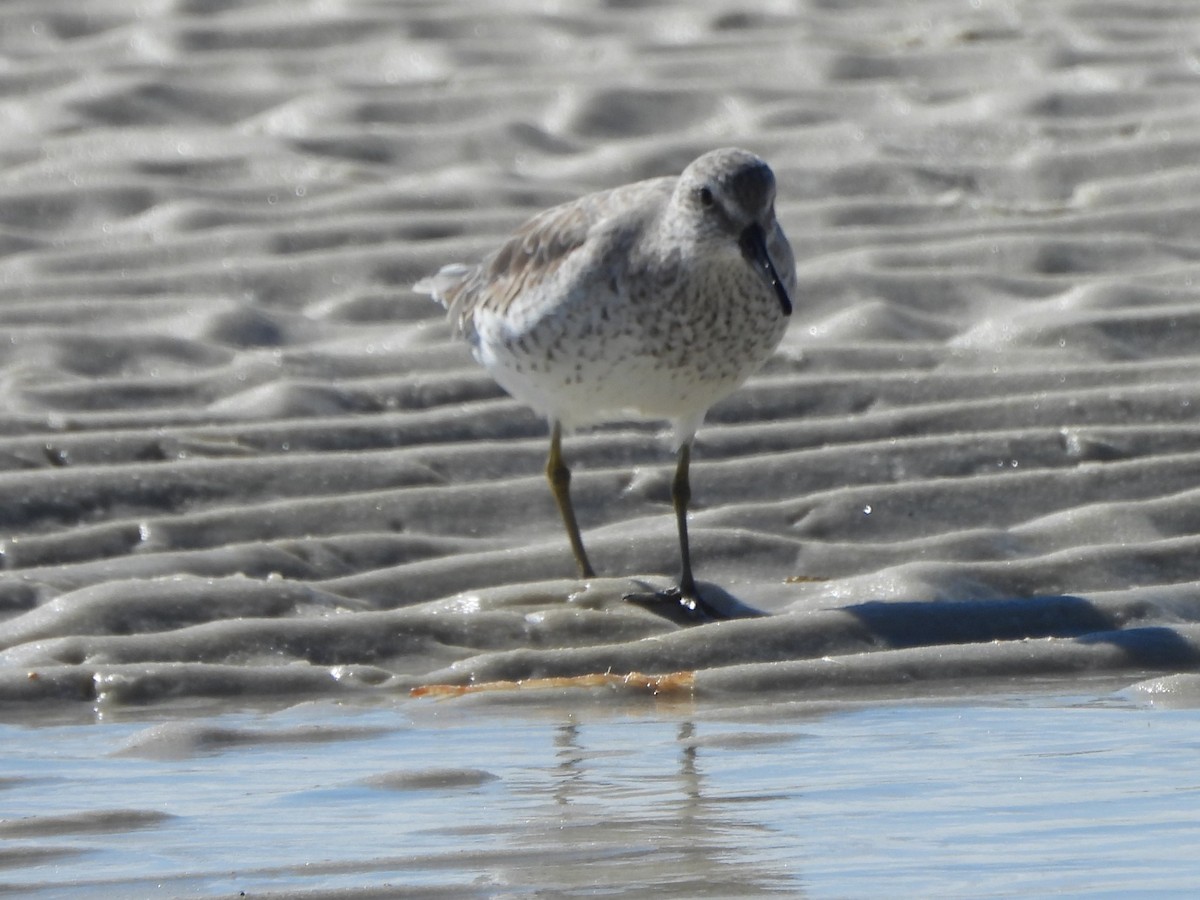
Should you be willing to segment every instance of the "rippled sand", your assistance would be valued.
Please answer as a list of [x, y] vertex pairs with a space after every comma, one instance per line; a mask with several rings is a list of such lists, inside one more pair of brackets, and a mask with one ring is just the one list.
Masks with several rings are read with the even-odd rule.
[[[0, 9], [0, 534], [0, 697], [12, 714], [83, 702], [105, 709], [168, 699], [379, 694], [401, 696], [421, 685], [623, 673], [691, 673], [698, 698], [938, 690], [971, 679], [1175, 675], [1200, 664], [1200, 162], [1200, 11], [1190, 2], [910, 3], [723, 4], [251, 3], [56, 1]], [[475, 258], [531, 213], [586, 191], [677, 170], [702, 150], [740, 143], [769, 159], [780, 181], [779, 214], [800, 260], [796, 322], [762, 375], [713, 412], [695, 448], [693, 536], [697, 573], [738, 621], [687, 629], [621, 600], [638, 583], [667, 584], [677, 563], [669, 506], [670, 454], [654, 426], [616, 426], [568, 438], [581, 521], [601, 579], [579, 583], [543, 475], [545, 424], [503, 394], [451, 336], [438, 307], [408, 286], [443, 263]], [[1195, 692], [1187, 678], [1173, 678], [1162, 691]]]

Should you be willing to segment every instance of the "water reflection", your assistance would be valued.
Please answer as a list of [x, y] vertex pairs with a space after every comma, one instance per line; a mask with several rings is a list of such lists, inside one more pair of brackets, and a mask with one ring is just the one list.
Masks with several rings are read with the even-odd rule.
[[[721, 749], [704, 747], [696, 722], [582, 723], [574, 717], [554, 727], [552, 741], [553, 764], [546, 769], [549, 782], [540, 802], [533, 800], [527, 814], [515, 820], [511, 843], [522, 848], [524, 864], [506, 868], [504, 882], [567, 891], [631, 884], [652, 885], [678, 896], [759, 896], [785, 893], [796, 897], [797, 885], [790, 864], [792, 854], [764, 853], [764, 840], [770, 840], [771, 828], [755, 815], [754, 790], [732, 795], [715, 783], [710, 772]], [[539, 794], [535, 783], [527, 782], [517, 788], [532, 799]], [[774, 790], [760, 799], [778, 800]]]
[[554, 733], [555, 756], [557, 761], [555, 769], [556, 784], [553, 794], [556, 803], [565, 805], [571, 802], [572, 793], [584, 776], [583, 767], [583, 753], [579, 743], [579, 728], [576, 723], [571, 722], [557, 728]]

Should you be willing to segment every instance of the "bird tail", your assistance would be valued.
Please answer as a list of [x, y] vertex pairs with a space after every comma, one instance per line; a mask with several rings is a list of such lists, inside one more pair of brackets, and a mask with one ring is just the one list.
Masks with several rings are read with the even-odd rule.
[[428, 295], [448, 308], [453, 302], [464, 283], [470, 276], [472, 271], [471, 267], [461, 264], [453, 264], [442, 267], [437, 273], [421, 279], [412, 286], [413, 291]]
[[442, 267], [437, 273], [420, 280], [413, 285], [413, 291], [431, 296], [447, 309], [447, 317], [455, 333], [471, 338], [473, 334], [473, 326], [470, 322], [471, 305], [475, 292], [469, 289], [471, 283], [478, 273], [478, 268], [460, 264], [453, 264]]

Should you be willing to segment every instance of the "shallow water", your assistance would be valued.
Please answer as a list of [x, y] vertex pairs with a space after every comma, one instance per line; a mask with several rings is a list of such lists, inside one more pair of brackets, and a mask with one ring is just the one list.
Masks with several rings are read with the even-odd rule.
[[306, 704], [284, 710], [227, 712], [210, 717], [0, 726], [4, 819], [0, 826], [0, 890], [23, 897], [317, 896], [491, 896], [568, 895], [600, 888], [615, 895], [726, 896], [972, 896], [1089, 895], [1182, 892], [1200, 883], [1200, 861], [1184, 850], [1200, 841], [1200, 784], [1188, 762], [1200, 746], [1198, 709], [1155, 707], [1140, 694], [1080, 682], [1077, 693], [1012, 692], [871, 703], [782, 702], [739, 708], [671, 701], [492, 704], [457, 700], [369, 705]]

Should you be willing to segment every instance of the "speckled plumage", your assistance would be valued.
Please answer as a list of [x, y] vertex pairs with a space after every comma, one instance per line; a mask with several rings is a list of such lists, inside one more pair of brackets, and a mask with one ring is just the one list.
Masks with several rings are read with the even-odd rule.
[[[767, 163], [743, 149], [721, 149], [700, 156], [678, 176], [652, 179], [585, 196], [536, 215], [477, 266], [451, 265], [414, 286], [446, 304], [451, 322], [470, 344], [477, 359], [509, 393], [545, 415], [552, 423], [551, 464], [556, 461], [559, 430], [633, 416], [664, 420], [673, 424], [686, 489], [686, 451], [708, 409], [743, 383], [771, 354], [785, 331], [796, 283], [792, 252], [774, 214], [775, 180]], [[564, 466], [562, 488], [554, 487], [569, 533], [573, 529]], [[576, 535], [571, 535], [581, 573], [591, 572]], [[686, 523], [681, 519], [686, 581], [691, 581], [686, 551]]]
[[721, 150], [701, 156], [678, 177], [657, 178], [590, 195], [538, 214], [477, 267], [449, 266], [416, 286], [447, 304], [452, 322], [468, 340], [478, 361], [514, 396], [568, 428], [634, 415], [671, 421], [679, 442], [690, 440], [708, 408], [735, 389], [765, 361], [781, 338], [788, 321], [773, 290], [746, 262], [736, 243], [710, 208], [702, 208], [694, 192], [706, 184], [725, 189], [729, 201], [749, 200], [768, 221], [768, 248], [777, 272], [790, 293], [794, 288], [793, 255], [773, 216], [774, 181], [764, 163], [745, 151]]

